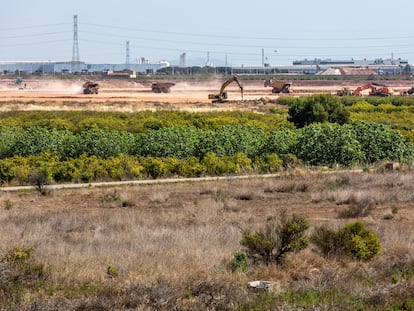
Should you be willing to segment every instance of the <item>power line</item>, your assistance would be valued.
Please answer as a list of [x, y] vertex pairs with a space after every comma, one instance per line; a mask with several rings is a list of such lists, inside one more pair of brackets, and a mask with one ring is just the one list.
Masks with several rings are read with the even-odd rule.
[[[215, 46], [229, 47], [242, 48], [257, 48], [274, 49], [275, 44], [271, 46], [257, 45], [239, 44], [217, 43], [206, 42], [186, 41], [178, 40], [162, 39], [150, 38], [138, 37], [134, 37], [123, 35], [103, 33], [87, 31], [82, 31], [82, 33], [102, 36], [109, 37], [125, 38], [129, 38], [141, 41], [143, 40], [148, 41], [161, 42], [165, 42], [177, 44], [188, 44], [192, 45]], [[278, 48], [289, 49], [353, 49], [376, 48], [389, 48], [410, 47], [413, 45], [411, 44], [382, 45], [358, 46], [311, 46], [285, 46], [277, 44]]]
[[64, 42], [68, 42], [68, 40], [62, 39], [60, 40], [56, 40], [40, 41], [23, 43], [9, 44], [0, 44], [0, 47], [4, 48], [22, 46], [38, 45], [42, 45], [51, 43]]
[[7, 31], [20, 30], [27, 29], [40, 28], [47, 27], [49, 28], [54, 26], [69, 25], [71, 24], [69, 23], [57, 23], [55, 24], [48, 24], [40, 25], [24, 26], [16, 27], [0, 28], [0, 31]]
[[316, 40], [323, 41], [350, 41], [373, 40], [385, 40], [408, 39], [413, 39], [414, 36], [392, 36], [388, 37], [384, 36], [378, 37], [373, 36], [361, 37], [345, 37], [341, 38], [337, 37], [325, 37], [321, 38], [315, 37], [265, 37], [253, 36], [255, 37], [247, 36], [221, 35], [213, 34], [206, 34], [196, 33], [180, 32], [164, 31], [147, 29], [126, 27], [110, 25], [106, 25], [90, 23], [81, 23], [84, 25], [99, 27], [104, 28], [108, 28], [124, 30], [140, 32], [153, 33], [165, 34], [172, 35], [176, 35], [201, 37], [222, 38], [232, 39], [255, 40], [272, 40], [295, 41], [312, 41]]
[[66, 33], [70, 33], [72, 31], [57, 31], [55, 32], [51, 32], [39, 33], [23, 35], [22, 35], [4, 36], [0, 37], [0, 39], [13, 39], [20, 38], [35, 37], [53, 35]]

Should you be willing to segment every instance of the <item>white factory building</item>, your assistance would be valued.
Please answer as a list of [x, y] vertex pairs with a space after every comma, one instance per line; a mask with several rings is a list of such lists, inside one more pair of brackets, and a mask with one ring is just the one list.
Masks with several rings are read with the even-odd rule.
[[16, 62], [0, 62], [0, 73], [6, 74], [18, 72], [28, 74], [54, 74], [77, 73], [101, 73], [109, 71], [121, 71], [127, 69], [136, 71], [138, 73], [153, 73], [162, 68], [168, 66], [168, 64], [164, 62], [156, 63], [153, 64], [149, 63], [136, 64], [132, 63], [127, 65], [125, 64], [89, 64], [82, 62], [73, 62], [69, 61], [67, 62], [45, 61], [20, 61]]

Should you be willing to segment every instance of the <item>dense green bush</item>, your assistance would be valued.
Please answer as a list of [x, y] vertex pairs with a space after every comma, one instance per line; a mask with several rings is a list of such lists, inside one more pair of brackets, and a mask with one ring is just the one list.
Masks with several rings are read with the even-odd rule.
[[275, 153], [279, 155], [283, 155], [296, 152], [295, 148], [298, 142], [299, 131], [285, 128], [286, 129], [281, 129], [270, 134], [268, 138], [265, 146], [263, 152], [268, 153]]
[[324, 123], [326, 122], [342, 124], [348, 123], [350, 118], [350, 113], [345, 108], [338, 97], [328, 94], [318, 94], [313, 96], [297, 98], [289, 107], [288, 114], [289, 114], [288, 121], [293, 122], [296, 127], [300, 128], [313, 123]]
[[[0, 126], [0, 160], [0, 179], [7, 182], [12, 179], [25, 184], [32, 169], [45, 169], [54, 180], [68, 181], [76, 179], [87, 181], [97, 178], [112, 178], [121, 179], [127, 176], [141, 176], [144, 169], [132, 163], [133, 168], [128, 171], [129, 161], [119, 162], [119, 169], [102, 167], [104, 160], [116, 158], [123, 155], [128, 156], [156, 158], [171, 158], [186, 161], [190, 158], [195, 167], [190, 168], [188, 163], [168, 169], [169, 174], [190, 176], [189, 175], [236, 173], [252, 169], [261, 172], [274, 172], [281, 168], [281, 158], [284, 167], [291, 167], [302, 163], [316, 165], [329, 165], [336, 164], [351, 166], [362, 162], [371, 163], [382, 160], [412, 161], [414, 153], [413, 145], [409, 144], [401, 134], [384, 125], [368, 123], [358, 123], [342, 126], [330, 123], [308, 126], [301, 129], [282, 129], [271, 132], [248, 125], [226, 125], [215, 131], [198, 129], [193, 127], [174, 127], [148, 131], [144, 133], [134, 134], [124, 131], [101, 129], [92, 129], [77, 133], [62, 130], [33, 127], [24, 129], [12, 127]], [[84, 163], [85, 159], [91, 159], [95, 157], [91, 163]], [[62, 165], [61, 160], [67, 164]]]
[[199, 149], [201, 136], [201, 131], [190, 127], [173, 127], [171, 128], [164, 128], [157, 130], [151, 130], [137, 136], [136, 143], [133, 153], [134, 154], [142, 156], [161, 157], [168, 157], [185, 158], [197, 155]]
[[131, 154], [131, 151], [135, 143], [135, 138], [131, 133], [125, 132], [120, 132], [116, 130], [98, 129], [94, 129], [92, 130], [84, 131], [78, 134], [75, 139], [72, 139], [70, 148], [65, 155], [65, 158], [77, 158], [84, 154], [91, 156], [93, 155], [104, 159], [124, 153], [127, 154]]
[[214, 153], [220, 156], [231, 156], [239, 152], [244, 152], [250, 159], [261, 154], [263, 149], [267, 142], [268, 135], [261, 129], [256, 127], [241, 125], [235, 125], [233, 126], [223, 126], [222, 129], [215, 131], [207, 131], [201, 136], [198, 154], [200, 158], [209, 153]]
[[13, 155], [28, 156], [35, 155], [39, 155], [45, 152], [58, 154], [58, 155], [63, 157], [70, 152], [71, 146], [71, 142], [75, 139], [72, 133], [66, 130], [49, 129], [36, 126], [35, 127], [31, 127], [21, 132], [17, 140], [16, 138], [10, 151]]
[[358, 163], [364, 159], [364, 153], [361, 145], [357, 139], [351, 126], [347, 125], [342, 126], [331, 124], [327, 124], [323, 125], [314, 125], [306, 127], [300, 130], [295, 154], [304, 161], [312, 165], [326, 165], [339, 164], [347, 166], [350, 166]]
[[67, 130], [76, 133], [93, 129], [107, 128], [109, 130], [126, 131], [132, 133], [142, 133], [150, 129], [157, 129], [172, 127], [195, 127], [204, 130], [217, 130], [226, 125], [235, 125], [239, 124], [248, 125], [261, 128], [266, 131], [276, 130], [282, 127], [291, 126], [287, 123], [285, 115], [263, 114], [259, 114], [251, 112], [234, 111], [224, 112], [205, 112], [201, 113], [170, 111], [164, 111], [162, 110], [153, 112], [149, 110], [131, 113], [111, 112], [83, 111], [38, 111], [34, 112], [26, 111], [13, 111], [0, 113], [0, 125], [16, 127], [27, 128], [36, 126], [50, 129]]
[[279, 154], [271, 153], [269, 154], [263, 154], [262, 156], [258, 157], [255, 158], [253, 164], [256, 169], [257, 170], [262, 173], [273, 173], [279, 171], [283, 166], [283, 160], [277, 155]]
[[21, 128], [17, 127], [5, 126], [0, 126], [0, 158], [4, 158], [11, 157], [13, 156], [15, 151], [14, 146], [15, 146], [17, 142], [21, 140], [22, 132]]
[[239, 251], [234, 254], [234, 258], [229, 262], [229, 267], [233, 273], [234, 271], [240, 270], [244, 272], [248, 270], [248, 263], [246, 254], [243, 252]]
[[365, 228], [364, 224], [358, 221], [344, 226], [344, 227], [337, 230], [334, 230], [325, 226], [317, 227], [311, 237], [311, 241], [317, 246], [321, 253], [327, 256], [346, 256], [352, 259], [359, 260], [369, 260], [379, 252], [381, 246], [378, 236], [373, 232]]
[[386, 126], [381, 124], [360, 122], [353, 125], [353, 129], [356, 139], [358, 140], [365, 155], [365, 161], [369, 163], [373, 163], [377, 161], [386, 159], [388, 160], [407, 161], [412, 160], [413, 156], [412, 149], [406, 142], [403, 136], [399, 132], [393, 131]]

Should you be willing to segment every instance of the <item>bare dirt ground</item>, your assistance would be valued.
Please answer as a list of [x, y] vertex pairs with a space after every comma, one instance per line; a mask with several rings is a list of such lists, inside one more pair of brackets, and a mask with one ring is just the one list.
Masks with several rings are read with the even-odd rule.
[[[201, 111], [245, 110], [261, 112], [266, 110], [270, 107], [263, 107], [261, 100], [266, 99], [272, 101], [278, 98], [281, 94], [272, 94], [271, 88], [265, 88], [262, 81], [242, 81], [244, 88], [244, 95], [242, 99], [240, 90], [236, 84], [229, 85], [226, 89], [230, 100], [224, 104], [212, 104], [208, 97], [209, 93], [218, 93], [223, 81], [219, 80], [205, 81], [187, 81], [177, 82], [171, 89], [171, 93], [153, 93], [149, 84], [118, 80], [107, 80], [95, 81], [100, 84], [99, 95], [88, 95], [82, 94], [82, 85], [84, 81], [45, 79], [29, 79], [24, 81], [27, 85], [26, 89], [20, 90], [13, 84], [13, 80], [1, 79], [0, 84], [0, 111], [21, 110], [86, 110], [132, 112], [146, 110], [158, 110], [162, 109], [188, 111]], [[340, 81], [293, 81], [293, 94], [285, 94], [281, 96], [295, 96], [319, 93], [334, 93], [345, 86], [353, 90], [364, 82]], [[397, 94], [411, 87], [410, 81], [391, 81], [386, 85], [392, 87]]]

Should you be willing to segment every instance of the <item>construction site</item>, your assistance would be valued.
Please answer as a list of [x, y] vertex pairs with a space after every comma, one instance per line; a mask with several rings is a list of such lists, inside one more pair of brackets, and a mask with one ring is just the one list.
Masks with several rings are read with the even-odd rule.
[[[242, 76], [238, 76], [239, 85], [230, 77], [213, 78], [208, 80], [193, 80], [154, 81], [150, 79], [143, 81], [132, 79], [98, 79], [91, 82], [84, 79], [59, 79], [51, 77], [25, 77], [20, 83], [13, 78], [0, 78], [0, 111], [19, 110], [64, 110], [131, 111], [170, 109], [185, 111], [207, 111], [236, 110], [265, 111], [271, 107], [260, 105], [262, 101], [276, 102], [280, 96], [301, 96], [325, 93], [343, 96], [344, 95], [367, 96], [371, 95], [388, 96], [411, 95], [412, 82], [408, 80], [402, 80], [386, 81], [386, 85], [365, 80], [359, 81], [348, 80], [342, 81], [320, 80], [272, 81], [273, 84], [280, 84], [282, 88], [275, 91], [269, 81], [257, 80], [247, 80]], [[219, 98], [213, 99], [216, 94]], [[230, 83], [225, 83], [230, 79]]]

